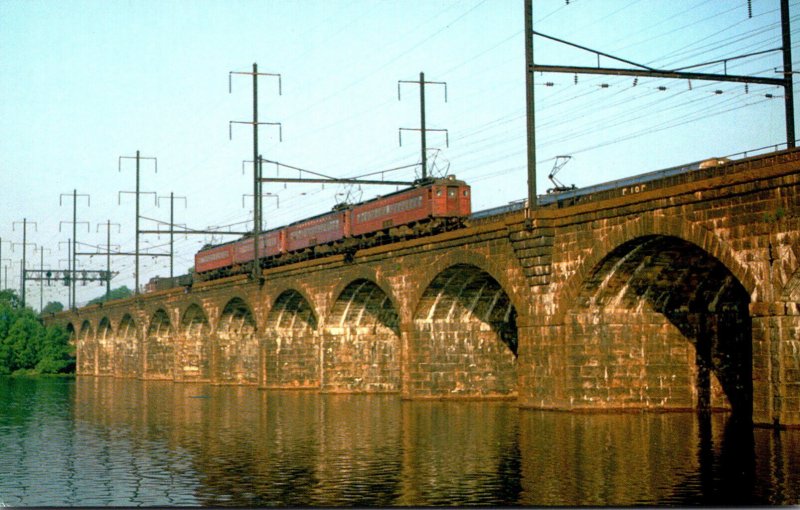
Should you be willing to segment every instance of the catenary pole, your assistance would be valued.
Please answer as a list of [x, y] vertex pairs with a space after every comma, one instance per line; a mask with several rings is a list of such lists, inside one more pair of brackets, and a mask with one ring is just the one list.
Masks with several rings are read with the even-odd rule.
[[258, 147], [258, 99], [257, 88], [258, 78], [257, 63], [253, 63], [253, 144], [254, 178], [253, 182], [254, 202], [254, 258], [252, 274], [255, 280], [260, 276], [259, 249], [259, 240], [261, 223], [260, 212], [261, 207], [260, 186], [260, 163]]
[[73, 245], [72, 254], [72, 268], [73, 272], [72, 274], [70, 291], [73, 305], [76, 303], [76, 262], [77, 262], [75, 252], [76, 252], [77, 236], [77, 192], [75, 188], [73, 191], [73, 219], [72, 223], [73, 227], [73, 236], [72, 241]]
[[425, 105], [425, 86], [424, 73], [420, 71], [420, 102], [421, 134], [421, 151], [422, 173], [422, 178], [423, 180], [427, 178], [426, 130]]
[[790, 15], [788, 0], [781, 0], [782, 49], [783, 56], [784, 96], [786, 127], [787, 144], [788, 148], [795, 148], [795, 143], [794, 101], [793, 96], [793, 74], [791, 48]]
[[[43, 284], [44, 280], [40, 278], [40, 314], [42, 313], [43, 309]], [[43, 260], [44, 249], [40, 249], [40, 272], [43, 274], [44, 271]]]
[[537, 206], [536, 171], [535, 114], [534, 102], [533, 65], [533, 35], [532, 0], [525, 0], [524, 4], [525, 34], [526, 88], [527, 145], [527, 153], [528, 211], [536, 210]]
[[134, 294], [137, 295], [139, 294], [140, 269], [139, 265], [140, 247], [140, 226], [139, 222], [140, 218], [140, 153], [138, 149], [136, 152], [136, 166], [135, 205], [135, 216], [136, 214], [135, 225], [136, 232], [135, 241], [135, 289]]
[[111, 255], [110, 232], [110, 227], [111, 223], [109, 218], [107, 221], [107, 249], [106, 253], [107, 263], [106, 293], [106, 301], [110, 300], [110, 292], [111, 270]]
[[21, 293], [22, 307], [24, 310], [26, 303], [26, 285], [25, 278], [26, 256], [26, 248], [27, 244], [26, 239], [27, 225], [27, 221], [25, 217], [23, 220], [23, 252], [21, 272]]

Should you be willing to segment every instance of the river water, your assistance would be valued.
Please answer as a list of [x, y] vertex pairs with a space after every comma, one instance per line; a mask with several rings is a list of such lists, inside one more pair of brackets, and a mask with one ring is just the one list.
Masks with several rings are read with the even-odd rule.
[[704, 417], [691, 413], [581, 414], [520, 410], [511, 402], [408, 402], [395, 395], [322, 395], [311, 392], [272, 392], [243, 387], [81, 377], [75, 379], [0, 378], [0, 506], [135, 506], [170, 505], [235, 506], [546, 505], [579, 505], [798, 504], [800, 500], [800, 430], [780, 431], [739, 426], [724, 413]]

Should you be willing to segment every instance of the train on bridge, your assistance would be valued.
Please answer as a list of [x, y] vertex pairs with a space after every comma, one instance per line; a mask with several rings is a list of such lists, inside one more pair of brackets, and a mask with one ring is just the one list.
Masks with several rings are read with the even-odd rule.
[[[356, 204], [338, 204], [332, 211], [258, 234], [258, 258], [261, 268], [271, 267], [334, 254], [343, 254], [349, 259], [358, 250], [382, 244], [434, 234], [463, 227], [471, 221], [519, 211], [525, 208], [527, 200], [513, 201], [506, 205], [475, 212], [471, 211], [471, 187], [451, 174], [445, 178], [430, 178], [416, 183], [412, 187]], [[177, 286], [189, 286], [195, 281], [204, 281], [244, 273], [251, 269], [256, 255], [254, 235], [247, 235], [234, 241], [215, 245], [205, 245], [195, 256], [194, 274], [171, 278], [155, 278], [146, 285], [145, 291], [150, 292]], [[538, 207], [563, 207], [588, 201], [644, 191], [655, 181], [676, 178], [688, 173], [725, 165], [731, 160], [725, 158], [712, 158], [705, 160], [586, 187], [565, 189], [538, 196]]]
[[[401, 239], [430, 235], [461, 227], [471, 212], [471, 187], [453, 176], [420, 181], [415, 186], [357, 204], [338, 204], [332, 211], [258, 234], [258, 257], [261, 267], [294, 262], [310, 258], [338, 253], [350, 258], [356, 250]], [[256, 244], [253, 234], [231, 242], [205, 247], [195, 255], [195, 278], [201, 281], [241, 273], [251, 267], [256, 255]]]

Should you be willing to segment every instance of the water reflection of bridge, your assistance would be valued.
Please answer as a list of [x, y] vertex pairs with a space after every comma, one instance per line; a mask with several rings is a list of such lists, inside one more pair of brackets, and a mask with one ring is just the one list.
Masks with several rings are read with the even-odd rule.
[[[281, 391], [255, 391], [243, 387], [100, 378], [79, 378], [74, 392], [75, 419], [81, 430], [93, 430], [94, 447], [115, 455], [93, 455], [96, 472], [125, 476], [127, 488], [132, 482], [120, 466], [134, 464], [149, 498], [161, 493], [201, 506], [424, 506], [437, 505], [618, 506], [660, 504], [794, 504], [800, 499], [800, 433], [735, 426], [727, 414], [659, 413], [588, 414], [521, 411], [511, 402], [402, 401], [397, 395], [355, 395]], [[131, 504], [165, 500], [145, 500], [144, 489], [139, 496], [130, 492]], [[115, 491], [116, 502], [127, 493]], [[196, 501], [187, 500], [190, 486]]]
[[528, 222], [521, 211], [477, 219], [467, 228], [445, 234], [362, 250], [350, 260], [337, 255], [264, 270], [263, 286], [242, 276], [218, 280], [57, 315], [48, 320], [66, 325], [76, 336], [79, 374], [255, 385], [265, 388], [317, 389], [326, 392], [398, 392], [407, 398], [499, 398], [516, 400], [523, 407], [576, 410], [733, 408], [763, 424], [800, 425], [800, 151], [791, 150], [742, 160], [649, 182], [646, 187], [607, 190], [573, 204], [561, 203], [535, 211]]

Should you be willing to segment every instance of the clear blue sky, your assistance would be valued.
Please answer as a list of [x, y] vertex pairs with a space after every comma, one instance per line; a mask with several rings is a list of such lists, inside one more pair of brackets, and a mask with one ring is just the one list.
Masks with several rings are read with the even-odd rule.
[[[427, 86], [427, 127], [449, 129], [449, 148], [441, 133], [430, 132], [427, 146], [440, 149], [435, 166], [473, 184], [473, 209], [487, 208], [525, 197], [526, 177], [523, 0], [75, 1], [0, 1], [0, 168], [4, 177], [0, 195], [0, 233], [3, 259], [12, 259], [9, 285], [18, 289], [23, 217], [36, 223], [27, 240], [44, 248], [45, 267], [66, 268], [66, 242], [70, 235], [72, 211], [71, 191], [90, 195], [90, 204], [79, 196], [78, 211], [80, 251], [92, 251], [105, 241], [105, 221], [115, 222], [111, 243], [132, 252], [134, 243], [134, 198], [117, 192], [135, 189], [134, 162], [117, 158], [136, 154], [158, 158], [158, 174], [150, 160], [142, 163], [141, 190], [187, 198], [176, 202], [175, 220], [194, 228], [248, 222], [252, 203], [252, 179], [249, 167], [242, 171], [242, 161], [252, 159], [252, 131], [248, 126], [234, 125], [232, 142], [228, 137], [229, 120], [249, 121], [252, 114], [251, 80], [234, 75], [232, 95], [228, 93], [228, 71], [249, 71], [255, 61], [260, 71], [282, 74], [282, 96], [273, 78], [260, 80], [260, 121], [283, 123], [283, 142], [274, 128], [261, 129], [260, 144], [264, 158], [344, 178], [419, 161], [419, 137], [407, 131], [398, 145], [398, 128], [419, 126], [419, 93], [415, 85], [402, 85], [402, 101], [397, 101], [397, 80], [416, 80], [422, 70], [427, 80], [447, 82], [448, 102], [440, 86]], [[558, 177], [566, 183], [584, 186], [642, 172], [784, 142], [783, 105], [780, 88], [723, 83], [669, 81], [605, 77], [550, 74], [536, 76], [538, 187], [542, 192], [551, 186], [546, 177], [556, 155], [574, 156]], [[662, 68], [676, 68], [781, 46], [778, 0], [752, 0], [752, 19], [743, 0], [535, 0], [534, 29], [636, 62]], [[344, 187], [264, 185], [264, 192], [277, 193], [280, 199], [264, 199], [267, 229], [329, 210]], [[595, 57], [535, 38], [535, 62], [594, 66]], [[778, 52], [728, 63], [728, 73], [774, 76], [782, 60]], [[176, 275], [193, 265], [193, 254], [211, 237], [193, 236], [176, 240]], [[112, 284], [133, 286], [133, 258], [114, 257], [112, 270], [122, 271]], [[168, 221], [168, 200], [155, 207], [153, 195], [142, 196], [142, 216]], [[167, 258], [144, 258], [141, 281], [168, 273]], [[800, 51], [798, 0], [791, 0], [795, 62]], [[163, 253], [168, 236], [142, 236], [144, 247]], [[67, 301], [66, 286], [45, 288], [44, 301]], [[78, 287], [78, 303], [104, 293], [97, 284]], [[81, 257], [79, 267], [105, 269], [105, 257]], [[365, 186], [361, 191], [364, 200], [391, 189]], [[28, 286], [28, 302], [39, 308], [38, 284]], [[29, 268], [39, 268], [39, 253], [29, 251]], [[413, 170], [389, 174], [396, 178], [413, 179]], [[721, 64], [699, 70], [720, 74]], [[156, 223], [144, 220], [141, 228], [156, 228]]]

